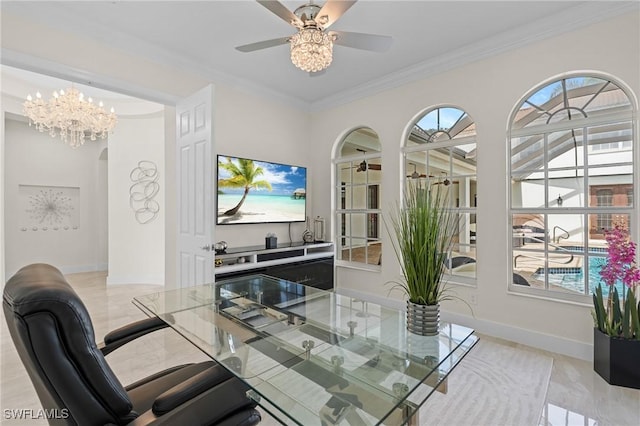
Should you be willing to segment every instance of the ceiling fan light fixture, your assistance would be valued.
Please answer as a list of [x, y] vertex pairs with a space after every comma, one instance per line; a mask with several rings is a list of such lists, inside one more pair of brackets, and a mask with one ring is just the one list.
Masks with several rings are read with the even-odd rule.
[[290, 44], [291, 60], [296, 67], [306, 72], [317, 72], [327, 68], [332, 63], [333, 37], [327, 34], [321, 29], [313, 27], [299, 29], [298, 33], [294, 34], [289, 40]]

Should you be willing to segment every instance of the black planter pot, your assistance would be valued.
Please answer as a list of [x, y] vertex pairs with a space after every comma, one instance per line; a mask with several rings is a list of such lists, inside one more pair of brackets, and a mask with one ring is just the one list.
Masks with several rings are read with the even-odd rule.
[[640, 389], [640, 340], [635, 340], [612, 337], [602, 332], [598, 328], [594, 328], [594, 370], [610, 384], [626, 387]]

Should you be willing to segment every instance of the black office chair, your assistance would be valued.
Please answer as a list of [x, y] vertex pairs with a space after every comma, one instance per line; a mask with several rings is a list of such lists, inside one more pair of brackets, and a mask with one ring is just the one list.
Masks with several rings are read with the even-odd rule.
[[161, 320], [154, 318], [138, 321], [107, 334], [104, 344], [96, 345], [92, 323], [85, 306], [58, 269], [47, 264], [34, 264], [21, 268], [6, 284], [3, 297], [3, 307], [10, 334], [46, 412], [55, 413], [49, 424], [88, 425], [254, 425], [260, 422], [260, 415], [255, 409], [255, 403], [246, 397], [247, 386], [220, 365], [212, 361], [177, 366], [160, 372], [123, 388], [103, 356], [144, 334], [167, 327]]

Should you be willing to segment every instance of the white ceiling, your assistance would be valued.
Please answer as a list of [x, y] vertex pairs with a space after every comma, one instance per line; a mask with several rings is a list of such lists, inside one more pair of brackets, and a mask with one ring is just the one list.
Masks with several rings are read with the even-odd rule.
[[[288, 44], [250, 53], [239, 53], [234, 46], [291, 35], [295, 30], [256, 2], [249, 0], [221, 1], [49, 1], [39, 2], [2, 0], [2, 12], [34, 20], [46, 25], [100, 41], [122, 50], [196, 72], [216, 82], [231, 83], [316, 108], [335, 104], [448, 69], [452, 67], [619, 14], [632, 7], [636, 1], [391, 1], [359, 0], [331, 29], [393, 36], [394, 42], [389, 52], [377, 53], [335, 46], [333, 63], [324, 74], [312, 77], [294, 67], [289, 60]], [[282, 1], [292, 11], [304, 1]]]

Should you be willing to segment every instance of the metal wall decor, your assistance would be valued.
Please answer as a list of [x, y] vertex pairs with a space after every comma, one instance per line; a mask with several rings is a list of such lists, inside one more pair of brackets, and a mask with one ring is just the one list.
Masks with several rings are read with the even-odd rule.
[[136, 220], [142, 224], [146, 224], [152, 221], [157, 217], [160, 208], [159, 203], [153, 199], [159, 193], [158, 173], [156, 164], [151, 161], [146, 160], [138, 161], [138, 166], [133, 169], [130, 174], [130, 178], [133, 183], [130, 188], [130, 205], [135, 214]]
[[65, 187], [30, 185], [19, 185], [20, 206], [23, 213], [20, 218], [20, 228], [22, 231], [73, 230], [78, 229], [79, 225], [79, 187]]

